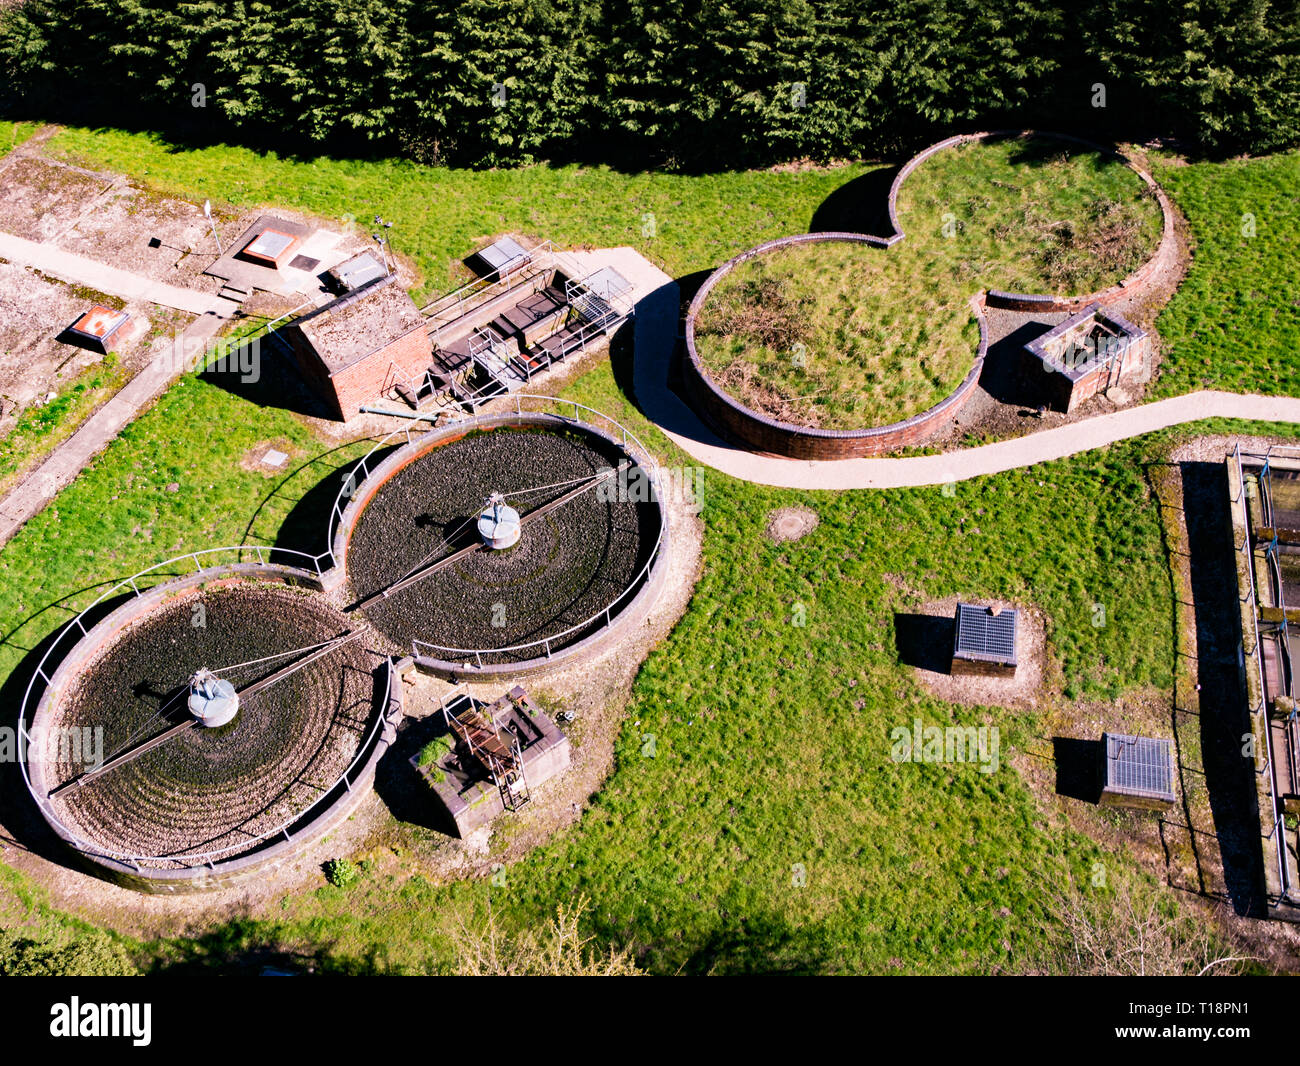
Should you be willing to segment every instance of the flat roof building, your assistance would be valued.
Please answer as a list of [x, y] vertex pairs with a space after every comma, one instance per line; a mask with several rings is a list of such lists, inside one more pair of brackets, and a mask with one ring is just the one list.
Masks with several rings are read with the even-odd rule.
[[382, 394], [397, 380], [421, 377], [430, 365], [432, 352], [425, 319], [407, 292], [397, 282], [397, 275], [387, 275], [368, 282], [289, 323], [280, 331], [291, 347], [298, 369], [339, 418], [346, 420], [356, 415], [361, 404]]

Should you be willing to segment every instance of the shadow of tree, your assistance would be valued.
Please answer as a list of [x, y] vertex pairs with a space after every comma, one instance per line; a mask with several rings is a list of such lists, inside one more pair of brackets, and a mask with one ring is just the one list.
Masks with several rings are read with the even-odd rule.
[[893, 231], [888, 212], [888, 191], [900, 168], [897, 164], [879, 167], [836, 188], [815, 210], [808, 226], [809, 233], [841, 231], [888, 237]]

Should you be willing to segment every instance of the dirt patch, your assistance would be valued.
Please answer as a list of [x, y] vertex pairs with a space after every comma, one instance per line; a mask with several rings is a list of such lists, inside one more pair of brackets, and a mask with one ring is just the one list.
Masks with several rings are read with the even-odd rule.
[[[240, 460], [240, 467], [247, 471], [260, 474], [267, 478], [283, 477], [292, 471], [295, 460], [300, 457], [300, 449], [286, 438], [280, 437], [259, 442], [243, 454]], [[266, 456], [273, 450], [287, 456], [279, 466], [274, 466], [265, 461]]]
[[775, 510], [770, 513], [765, 535], [774, 542], [779, 543], [789, 542], [798, 540], [815, 530], [819, 523], [819, 516], [812, 510], [800, 507], [789, 507]]
[[[221, 279], [203, 274], [219, 256], [212, 224], [204, 215], [201, 203], [161, 195], [119, 174], [87, 168], [44, 155], [38, 142], [28, 142], [0, 163], [0, 229], [156, 280], [206, 293], [216, 293], [224, 286]], [[219, 202], [210, 205], [221, 244], [227, 249], [264, 211], [260, 205], [242, 212]], [[335, 234], [328, 243], [332, 262], [373, 246], [360, 231]], [[327, 232], [340, 229], [340, 220], [312, 218], [276, 207], [275, 215]], [[300, 303], [303, 297], [249, 303], [244, 309], [247, 314], [276, 314]], [[417, 281], [406, 264], [398, 265], [404, 287]]]
[[103, 356], [56, 339], [96, 303], [131, 314], [131, 318], [108, 345], [131, 371], [148, 361], [153, 341], [188, 322], [191, 316], [150, 305], [130, 303], [86, 287], [68, 284], [31, 268], [0, 260], [0, 408], [0, 434], [7, 431], [16, 415], [34, 402], [43, 402], [50, 392], [60, 392], [64, 384]]
[[1038, 608], [1004, 601], [978, 601], [982, 603], [1019, 611], [1016, 645], [1017, 668], [1013, 678], [955, 675], [948, 672], [952, 652], [953, 626], [957, 596], [924, 604], [914, 612], [895, 616], [896, 637], [903, 660], [913, 665], [918, 683], [939, 700], [963, 705], [1037, 708], [1044, 698], [1048, 659], [1045, 636], [1045, 617]]
[[47, 241], [76, 221], [87, 209], [110, 191], [119, 180], [116, 175], [53, 163], [20, 150], [3, 166], [4, 180], [0, 184], [0, 229], [30, 240]]

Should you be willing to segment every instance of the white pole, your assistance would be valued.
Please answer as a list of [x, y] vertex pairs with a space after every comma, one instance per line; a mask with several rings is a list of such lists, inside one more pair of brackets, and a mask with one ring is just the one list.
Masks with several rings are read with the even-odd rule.
[[218, 248], [219, 255], [223, 255], [224, 251], [221, 244], [216, 226], [215, 221], [212, 217], [210, 200], [205, 200], [203, 208], [205, 216], [209, 220], [212, 230], [214, 238]]

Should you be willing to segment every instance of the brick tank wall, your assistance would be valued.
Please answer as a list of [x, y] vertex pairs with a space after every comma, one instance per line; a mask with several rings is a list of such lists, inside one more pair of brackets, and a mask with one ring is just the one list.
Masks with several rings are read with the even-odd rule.
[[856, 458], [878, 455], [923, 443], [955, 418], [977, 388], [987, 350], [988, 336], [980, 297], [971, 298], [971, 306], [979, 323], [980, 339], [972, 367], [957, 389], [934, 407], [900, 422], [857, 430], [829, 430], [800, 426], [775, 419], [747, 407], [716, 386], [702, 365], [695, 343], [695, 323], [699, 311], [716, 283], [740, 263], [780, 247], [819, 242], [850, 242], [881, 246], [882, 239], [859, 234], [834, 232], [791, 236], [770, 241], [742, 253], [721, 266], [705, 282], [691, 302], [686, 321], [686, 356], [683, 369], [683, 388], [692, 407], [723, 436], [760, 451], [791, 458], [817, 460]]
[[[929, 146], [907, 161], [894, 178], [888, 196], [888, 212], [893, 233], [885, 236], [840, 232], [801, 234], [765, 242], [740, 254], [720, 266], [703, 284], [688, 308], [685, 328], [686, 356], [683, 369], [683, 389], [694, 410], [726, 438], [760, 451], [797, 459], [840, 459], [878, 455], [921, 444], [951, 423], [976, 389], [987, 349], [986, 306], [1026, 311], [1078, 311], [1094, 301], [1104, 306], [1141, 289], [1165, 267], [1174, 265], [1178, 251], [1172, 206], [1152, 177], [1123, 155], [1073, 135], [1027, 130], [999, 130], [956, 135]], [[703, 367], [695, 345], [695, 319], [710, 291], [725, 274], [749, 259], [782, 246], [821, 241], [850, 241], [888, 249], [905, 237], [898, 219], [897, 200], [902, 184], [915, 169], [936, 153], [962, 143], [996, 138], [1046, 136], [1115, 156], [1131, 167], [1154, 194], [1162, 212], [1162, 238], [1155, 255], [1129, 277], [1102, 292], [1070, 297], [1009, 293], [993, 290], [974, 296], [971, 302], [979, 322], [981, 338], [975, 365], [959, 387], [940, 404], [903, 422], [861, 430], [827, 431], [781, 422], [745, 407], [714, 384]], [[1062, 407], [1082, 401], [1073, 398], [1067, 381], [1059, 401]]]

